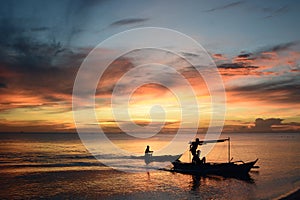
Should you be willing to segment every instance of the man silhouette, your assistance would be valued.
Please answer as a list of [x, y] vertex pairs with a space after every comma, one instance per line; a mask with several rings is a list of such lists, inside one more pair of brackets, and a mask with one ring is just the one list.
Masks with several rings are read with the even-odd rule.
[[193, 156], [196, 156], [196, 151], [198, 147], [198, 146], [200, 143], [199, 138], [195, 138], [197, 139], [195, 141], [191, 143], [190, 148], [190, 150]]

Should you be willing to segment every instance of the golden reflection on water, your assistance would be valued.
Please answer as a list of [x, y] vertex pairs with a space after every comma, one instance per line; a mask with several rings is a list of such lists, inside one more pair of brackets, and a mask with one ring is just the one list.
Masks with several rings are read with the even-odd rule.
[[[250, 176], [254, 179], [253, 183], [236, 179], [217, 177], [198, 177], [162, 171], [154, 171], [134, 173], [126, 173], [114, 170], [101, 164], [89, 154], [79, 139], [68, 136], [32, 136], [27, 136], [23, 139], [2, 139], [0, 146], [0, 175], [1, 191], [0, 198], [110, 198], [124, 198], [131, 199], [144, 198], [161, 199], [165, 198], [186, 199], [194, 198], [211, 199], [229, 199], [241, 197], [248, 199], [263, 198], [268, 199], [277, 197], [300, 185], [300, 171], [299, 160], [300, 156], [299, 145], [299, 135], [295, 134], [286, 135], [274, 134], [253, 135], [249, 134], [239, 135], [234, 133], [231, 137], [231, 155], [234, 159], [247, 161], [259, 158], [258, 164], [260, 168], [257, 173], [250, 172]], [[149, 140], [129, 140], [122, 138], [115, 138], [114, 142], [123, 148], [143, 155], [146, 145], [150, 145], [152, 150], [156, 151], [169, 142], [172, 137], [168, 136]], [[216, 162], [227, 161], [227, 142], [216, 145], [214, 149], [207, 155], [207, 161]]]

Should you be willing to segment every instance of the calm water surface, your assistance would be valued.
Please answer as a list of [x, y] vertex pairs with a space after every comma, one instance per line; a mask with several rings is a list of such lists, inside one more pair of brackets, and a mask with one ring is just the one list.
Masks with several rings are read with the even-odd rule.
[[[146, 170], [157, 166], [154, 162], [147, 166], [142, 160], [136, 160], [141, 168], [140, 172], [130, 173], [115, 170], [102, 164], [87, 151], [76, 134], [54, 134], [36, 133], [8, 134], [0, 134], [0, 199], [58, 198], [95, 199], [199, 199], [275, 199], [293, 190], [300, 189], [300, 133], [289, 134], [283, 133], [269, 134], [223, 134], [222, 138], [231, 136], [231, 156], [236, 160], [250, 161], [259, 158], [258, 164], [261, 168], [250, 171], [250, 180], [241, 180], [216, 176], [212, 177], [201, 177], [185, 175], [158, 170]], [[118, 147], [137, 153], [143, 153], [145, 147], [148, 143], [154, 151], [169, 142], [172, 136], [168, 135], [162, 135], [151, 140], [133, 140], [117, 135], [111, 135], [110, 137]], [[227, 144], [218, 144], [207, 156], [207, 161], [222, 162], [227, 161]]]

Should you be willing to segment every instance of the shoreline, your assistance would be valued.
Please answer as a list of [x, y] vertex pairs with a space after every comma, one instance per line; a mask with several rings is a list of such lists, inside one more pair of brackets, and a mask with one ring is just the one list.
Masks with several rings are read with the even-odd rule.
[[300, 190], [298, 187], [298, 189], [291, 191], [290, 192], [279, 197], [278, 196], [278, 200], [295, 200], [300, 199]]

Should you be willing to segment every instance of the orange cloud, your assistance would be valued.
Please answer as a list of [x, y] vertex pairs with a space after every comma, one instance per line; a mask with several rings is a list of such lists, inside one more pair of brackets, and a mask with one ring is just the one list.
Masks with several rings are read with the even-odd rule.
[[[229, 59], [229, 56], [222, 54], [213, 54], [226, 87], [227, 93], [227, 130], [238, 130], [246, 125], [242, 123], [260, 117], [271, 117], [270, 113], [286, 118], [293, 115], [293, 108], [299, 105], [299, 84], [296, 79], [299, 72], [299, 65], [300, 53], [296, 51], [265, 51], [251, 54], [242, 54]], [[0, 117], [7, 120], [2, 123], [3, 130], [18, 130], [22, 127], [27, 127], [26, 130], [44, 130], [42, 126], [51, 130], [70, 130], [74, 128], [71, 113], [71, 101], [73, 84], [79, 65], [77, 61], [75, 66], [70, 66], [35, 68], [24, 70], [20, 67], [13, 67], [1, 64], [0, 69]], [[119, 58], [110, 65], [99, 82], [96, 93], [96, 101], [98, 110], [106, 113], [98, 119], [108, 127], [112, 120], [110, 99], [116, 84], [124, 74], [136, 66], [136, 61], [143, 58], [143, 52], [134, 56]], [[129, 106], [140, 108], [145, 108], [153, 102], [159, 103], [159, 101], [169, 109], [168, 128], [177, 128], [173, 123], [179, 121], [176, 112], [178, 102], [170, 90], [158, 84], [149, 83], [140, 87], [134, 92]], [[168, 59], [164, 54], [157, 57], [156, 61], [168, 65], [174, 64], [177, 70], [192, 86], [201, 105], [201, 112], [205, 112], [204, 120], [209, 121], [211, 113], [211, 105], [208, 87], [198, 71], [182, 60]], [[133, 119], [138, 123], [143, 124], [149, 123], [149, 117], [144, 111], [136, 114]], [[171, 86], [180, 90], [184, 93], [186, 89], [180, 83], [170, 75]], [[30, 119], [22, 121], [19, 116], [26, 118], [26, 112], [34, 110], [36, 115]], [[140, 73], [138, 78], [151, 78], [151, 76]], [[283, 80], [275, 78], [287, 75], [289, 79]], [[151, 56], [149, 51], [149, 58], [156, 57], [156, 53]], [[237, 123], [238, 117], [242, 120], [241, 124]], [[56, 119], [65, 118], [60, 122]], [[126, 84], [123, 92], [127, 91]], [[37, 118], [44, 118], [39, 122]]]
[[14, 120], [15, 121], [8, 120], [4, 120], [2, 119], [0, 123], [0, 128], [1, 132], [73, 132], [75, 131], [74, 126], [72, 123], [63, 123], [60, 121], [55, 122], [51, 121], [41, 120], [28, 121], [24, 119], [25, 120], [20, 121]]
[[224, 55], [222, 54], [211, 54], [213, 58], [215, 61], [216, 62], [221, 61], [225, 61], [229, 59]]

